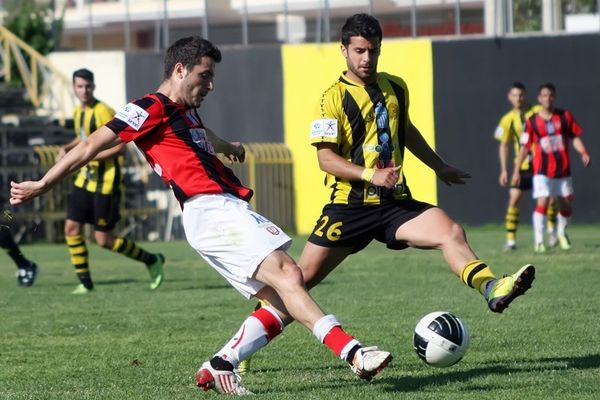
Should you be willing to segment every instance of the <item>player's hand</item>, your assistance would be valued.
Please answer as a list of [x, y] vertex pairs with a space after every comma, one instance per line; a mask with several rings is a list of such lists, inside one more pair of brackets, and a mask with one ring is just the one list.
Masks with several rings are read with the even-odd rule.
[[376, 169], [371, 181], [374, 185], [379, 186], [385, 187], [389, 189], [393, 188], [397, 183], [399, 179], [401, 166], [397, 166], [395, 167], [391, 167], [380, 169]]
[[582, 153], [581, 158], [582, 162], [584, 166], [585, 167], [587, 168], [591, 163], [591, 159], [588, 153], [587, 152], [583, 154]]
[[470, 178], [471, 175], [461, 170], [446, 164], [444, 166], [435, 172], [439, 179], [443, 181], [447, 185], [449, 186], [453, 184], [464, 184], [466, 183], [464, 179]]
[[44, 192], [44, 184], [40, 181], [27, 181], [18, 183], [11, 180], [11, 196], [9, 200], [11, 205], [18, 205], [38, 196]]
[[502, 171], [499, 177], [499, 182], [500, 186], [504, 187], [507, 185], [508, 181], [508, 174], [506, 170]]
[[518, 187], [520, 184], [520, 175], [518, 171], [516, 171], [512, 174], [511, 181], [511, 186], [514, 187]]
[[243, 145], [239, 142], [232, 142], [231, 145], [230, 151], [223, 153], [227, 160], [232, 164], [236, 162], [243, 163], [245, 159], [245, 149]]

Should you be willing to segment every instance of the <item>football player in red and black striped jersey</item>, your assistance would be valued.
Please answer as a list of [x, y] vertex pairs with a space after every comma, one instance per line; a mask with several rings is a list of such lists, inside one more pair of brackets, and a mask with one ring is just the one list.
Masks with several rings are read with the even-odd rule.
[[[528, 118], [521, 140], [522, 148], [514, 165], [519, 165], [526, 158], [529, 151], [533, 150], [533, 196], [536, 200], [536, 206], [533, 215], [534, 237], [534, 251], [539, 252], [544, 252], [543, 235], [546, 211], [550, 197], [555, 196], [558, 202], [557, 235], [560, 246], [563, 250], [569, 250], [571, 245], [565, 230], [572, 216], [571, 202], [573, 198], [573, 190], [570, 165], [569, 145], [572, 141], [573, 148], [579, 153], [582, 163], [586, 167], [590, 164], [591, 158], [580, 136], [583, 131], [570, 111], [554, 107], [556, 88], [552, 83], [545, 83], [538, 88], [538, 101], [542, 108], [538, 113]], [[513, 184], [518, 184], [520, 179], [518, 169], [514, 170], [512, 177]]]
[[237, 395], [249, 394], [235, 370], [241, 360], [248, 357], [278, 335], [293, 318], [312, 331], [319, 341], [327, 346], [341, 359], [346, 361], [360, 378], [369, 380], [388, 365], [392, 355], [375, 347], [364, 347], [343, 329], [334, 314], [326, 315], [308, 293], [299, 267], [286, 252], [292, 241], [281, 229], [253, 210], [247, 202], [253, 194], [215, 154], [222, 153], [232, 161], [243, 161], [245, 154], [242, 144], [225, 142], [204, 126], [196, 111], [213, 87], [216, 64], [221, 61], [221, 53], [212, 43], [196, 36], [179, 39], [167, 51], [164, 64], [164, 79], [158, 90], [128, 104], [110, 121], [72, 149], [38, 181], [11, 182], [11, 204], [18, 205], [47, 191], [61, 179], [91, 161], [101, 152], [131, 141], [136, 144], [154, 170], [172, 189], [183, 209], [183, 222], [188, 243], [235, 288], [247, 298], [254, 296], [268, 304], [252, 313], [244, 322], [238, 333], [209, 361], [203, 363], [196, 376], [196, 384], [204, 390], [214, 389], [222, 393]]

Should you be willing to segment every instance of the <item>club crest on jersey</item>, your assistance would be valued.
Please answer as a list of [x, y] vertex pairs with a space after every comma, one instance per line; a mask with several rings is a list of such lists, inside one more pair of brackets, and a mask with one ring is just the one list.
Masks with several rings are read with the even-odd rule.
[[137, 131], [138, 131], [149, 115], [147, 111], [140, 107], [132, 103], [128, 103], [125, 107], [116, 114], [115, 117], [123, 121]]
[[266, 230], [273, 235], [279, 235], [280, 231], [279, 230], [276, 226], [272, 225], [267, 227], [266, 226]]
[[338, 121], [335, 119], [326, 119], [320, 119], [312, 121], [311, 128], [310, 137], [311, 139], [319, 137], [326, 138], [336, 138], [338, 134]]
[[203, 150], [211, 154], [216, 154], [212, 144], [206, 137], [206, 133], [205, 129], [199, 128], [193, 128], [189, 130], [191, 135], [192, 141], [199, 147]]

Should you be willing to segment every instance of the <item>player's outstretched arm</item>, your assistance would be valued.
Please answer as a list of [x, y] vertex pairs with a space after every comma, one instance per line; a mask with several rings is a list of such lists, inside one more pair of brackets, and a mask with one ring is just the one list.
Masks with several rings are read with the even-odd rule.
[[245, 159], [245, 149], [243, 145], [239, 142], [229, 142], [222, 139], [211, 130], [206, 128], [207, 137], [211, 142], [215, 151], [218, 153], [222, 153], [229, 161], [231, 163], [237, 162], [242, 163]]
[[470, 174], [445, 163], [439, 156], [429, 145], [425, 140], [419, 130], [410, 121], [406, 137], [406, 147], [419, 159], [429, 167], [434, 170], [439, 179], [448, 185], [455, 184], [465, 184], [464, 178], [470, 178]]
[[591, 158], [581, 138], [576, 136], [573, 140], [573, 146], [578, 153], [580, 154], [582, 162], [584, 166], [584, 167], [588, 167], [591, 163]]
[[507, 164], [508, 156], [509, 152], [508, 143], [502, 141], [499, 145], [499, 153], [500, 169], [499, 182], [500, 186], [506, 186], [508, 182], [508, 171]]
[[47, 172], [39, 181], [11, 182], [11, 194], [10, 203], [13, 205], [18, 205], [42, 194], [49, 190], [64, 177], [80, 168], [96, 157], [101, 151], [109, 149], [122, 143], [121, 139], [111, 130], [107, 127], [103, 126], [90, 135], [86, 140], [82, 141], [70, 151], [53, 166]]

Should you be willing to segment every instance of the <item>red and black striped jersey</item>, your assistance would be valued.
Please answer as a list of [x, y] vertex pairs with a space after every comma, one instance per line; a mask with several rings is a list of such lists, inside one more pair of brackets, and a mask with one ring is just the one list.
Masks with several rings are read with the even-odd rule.
[[142, 152], [153, 169], [172, 189], [178, 201], [182, 204], [191, 197], [201, 194], [209, 194], [228, 193], [247, 201], [252, 197], [254, 191], [242, 185], [231, 169], [227, 167], [218, 159], [197, 111], [171, 101], [168, 97], [160, 93], [151, 93], [128, 104], [106, 125], [125, 142], [133, 141]]
[[571, 113], [567, 110], [555, 109], [550, 119], [544, 119], [538, 114], [533, 115], [527, 120], [524, 132], [521, 137], [521, 144], [531, 150], [533, 145], [533, 170], [534, 174], [546, 175], [551, 178], [567, 177], [571, 175], [570, 168], [569, 145], [569, 140], [582, 134], [582, 128], [576, 121]]

